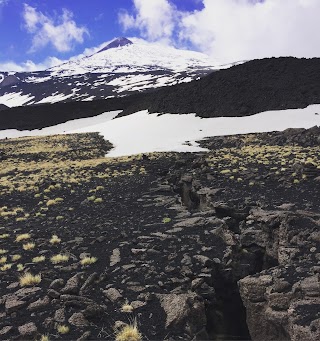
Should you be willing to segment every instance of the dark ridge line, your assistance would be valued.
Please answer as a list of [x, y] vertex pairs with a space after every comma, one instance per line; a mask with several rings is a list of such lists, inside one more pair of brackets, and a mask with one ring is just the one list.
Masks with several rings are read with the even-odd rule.
[[0, 129], [38, 129], [75, 119], [95, 116], [107, 111], [124, 110], [119, 116], [128, 115], [141, 110], [148, 110], [152, 113], [172, 113], [176, 114], [195, 113], [200, 117], [238, 117], [251, 115], [265, 111], [287, 109], [304, 108], [311, 104], [320, 104], [320, 58], [306, 59], [300, 59], [292, 57], [282, 57], [254, 60], [212, 73], [196, 81], [166, 87], [145, 93], [135, 94], [128, 96], [88, 102], [73, 102], [17, 107], [1, 111], [0, 120]]

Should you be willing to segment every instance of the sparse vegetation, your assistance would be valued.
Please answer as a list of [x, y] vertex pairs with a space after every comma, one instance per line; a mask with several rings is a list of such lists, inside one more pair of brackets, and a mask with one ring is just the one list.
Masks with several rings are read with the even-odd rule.
[[17, 271], [18, 271], [20, 272], [24, 270], [24, 265], [20, 263], [21, 264], [17, 264]]
[[43, 256], [38, 256], [33, 258], [32, 261], [32, 262], [37, 263], [39, 263], [45, 261], [46, 257], [42, 255]]
[[64, 334], [68, 334], [70, 330], [69, 326], [65, 325], [58, 325], [57, 328], [58, 333], [64, 335]]
[[16, 242], [18, 242], [26, 240], [31, 238], [31, 235], [28, 233], [24, 233], [26, 234], [21, 234], [17, 236], [16, 237]]
[[0, 239], [5, 239], [9, 237], [11, 235], [7, 234], [0, 234]]
[[41, 281], [41, 276], [40, 274], [36, 275], [32, 275], [32, 274], [28, 272], [26, 273], [20, 277], [19, 282], [20, 282], [20, 286], [32, 286], [40, 283]]
[[50, 341], [49, 335], [41, 335], [40, 340], [38, 341]]
[[61, 239], [56, 235], [52, 235], [52, 236], [49, 242], [52, 244], [57, 244], [61, 242]]
[[21, 260], [21, 255], [17, 254], [15, 254], [11, 256], [12, 261], [14, 262], [19, 260], [20, 258]]
[[[282, 146], [266, 146], [256, 137], [258, 145], [222, 148], [216, 148], [201, 156], [201, 162], [206, 158], [208, 174], [202, 172], [202, 168], [192, 166], [197, 160], [197, 156], [182, 156], [175, 154], [147, 155], [152, 162], [142, 163], [142, 156], [135, 156], [118, 159], [110, 159], [98, 156], [94, 159], [83, 153], [75, 137], [70, 138], [70, 144], [66, 148], [68, 155], [59, 156], [52, 147], [46, 156], [37, 155], [37, 161], [16, 151], [16, 155], [2, 161], [0, 173], [1, 178], [0, 193], [4, 198], [7, 206], [1, 208], [2, 223], [0, 238], [1, 247], [0, 252], [1, 290], [6, 294], [16, 292], [16, 288], [9, 288], [23, 272], [42, 273], [42, 282], [28, 285], [40, 286], [42, 290], [34, 299], [43, 299], [53, 279], [63, 279], [62, 289], [75, 274], [80, 273], [78, 290], [88, 279], [93, 281], [83, 292], [85, 298], [91, 299], [91, 291], [96, 304], [104, 303], [118, 321], [132, 318], [136, 305], [120, 300], [115, 303], [106, 300], [103, 291], [111, 283], [125, 297], [135, 298], [124, 288], [137, 286], [136, 271], [143, 279], [145, 268], [163, 277], [173, 266], [180, 242], [186, 253], [192, 254], [190, 240], [185, 245], [185, 235], [174, 225], [184, 219], [176, 216], [174, 210], [166, 209], [176, 204], [161, 199], [162, 193], [148, 192], [147, 185], [153, 189], [159, 178], [157, 174], [162, 172], [163, 163], [166, 172], [181, 161], [189, 161], [180, 169], [190, 169], [195, 182], [202, 173], [201, 184], [223, 189], [213, 196], [213, 200], [229, 203], [236, 206], [238, 202], [228, 201], [233, 194], [240, 191], [245, 199], [239, 205], [239, 212], [251, 203], [251, 193], [259, 193], [252, 201], [265, 203], [263, 196], [268, 197], [268, 185], [285, 181], [288, 191], [293, 191], [292, 202], [299, 188], [312, 195], [310, 174], [293, 168], [295, 163], [304, 165], [303, 154], [314, 153], [313, 161], [319, 166], [318, 148], [293, 146], [288, 148], [289, 156], [281, 155]], [[40, 326], [49, 315], [41, 311], [33, 313], [39, 319], [38, 332], [47, 332], [55, 338], [76, 338], [81, 336], [78, 329], [67, 325], [60, 326], [60, 333], [56, 324], [46, 331]], [[142, 323], [139, 328], [135, 324], [119, 329], [112, 339], [121, 340], [141, 340], [150, 326]], [[111, 324], [103, 326], [97, 318], [90, 326], [91, 337], [96, 338], [98, 332], [104, 328], [109, 338], [113, 332]], [[211, 234], [201, 235], [203, 228], [198, 230], [203, 248], [196, 251], [208, 256], [210, 246], [204, 242]], [[120, 261], [115, 265], [109, 267], [113, 248], [118, 248]], [[153, 263], [157, 253], [163, 252], [171, 264]], [[160, 249], [165, 232], [170, 238], [170, 250]], [[106, 265], [112, 276], [112, 281], [104, 280], [104, 272]], [[82, 311], [72, 307], [72, 312], [67, 310], [65, 318], [67, 322], [73, 312]], [[159, 210], [151, 205], [155, 203], [150, 196], [155, 196], [159, 202]], [[240, 250], [242, 256], [251, 257], [251, 251]], [[152, 327], [158, 316], [153, 315], [149, 320]], [[23, 251], [29, 243], [33, 245], [29, 252]], [[159, 278], [158, 286], [166, 283], [164, 278]], [[17, 140], [17, 150], [25, 139]], [[21, 313], [29, 312], [26, 306], [21, 309]], [[17, 218], [27, 219], [27, 222], [17, 222]], [[189, 229], [190, 236], [195, 237], [193, 229]], [[138, 197], [133, 190], [141, 190], [141, 192]], [[181, 284], [172, 282], [172, 288]], [[139, 199], [131, 205], [132, 198]], [[160, 181], [170, 178], [164, 175]], [[76, 147], [73, 154], [71, 144]], [[149, 312], [147, 304], [143, 309]], [[44, 139], [40, 137], [41, 143], [45, 144]], [[233, 221], [226, 219], [227, 225]], [[54, 312], [50, 310], [50, 316], [54, 316]], [[296, 179], [300, 185], [294, 185]], [[153, 259], [153, 250], [157, 250]], [[131, 207], [135, 207], [134, 215]], [[62, 141], [56, 138], [58, 144]], [[141, 207], [141, 212], [135, 208]]]
[[11, 268], [13, 264], [6, 264], [1, 267], [0, 268], [1, 271], [6, 271], [10, 269], [11, 269]]
[[122, 305], [121, 310], [121, 312], [128, 313], [132, 313], [133, 311], [134, 310], [132, 305], [127, 302], [126, 303]]
[[53, 256], [50, 258], [50, 260], [53, 264], [57, 264], [67, 262], [69, 260], [69, 256], [67, 255], [62, 254], [58, 254]]
[[116, 333], [116, 341], [140, 341], [142, 340], [142, 336], [138, 329], [136, 321], [135, 320], [133, 324], [124, 326], [120, 331]]
[[81, 262], [81, 265], [85, 266], [93, 264], [98, 260], [96, 257], [83, 257], [85, 258], [81, 259], [80, 264]]
[[34, 249], [35, 247], [35, 243], [25, 243], [27, 244], [23, 244], [23, 248], [25, 251], [29, 251]]

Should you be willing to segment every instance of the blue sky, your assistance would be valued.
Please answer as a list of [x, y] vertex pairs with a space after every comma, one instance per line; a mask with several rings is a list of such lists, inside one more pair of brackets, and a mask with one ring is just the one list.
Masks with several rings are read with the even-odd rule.
[[[0, 64], [6, 62], [13, 61], [19, 64], [31, 59], [34, 63], [40, 63], [50, 56], [62, 59], [66, 59], [83, 52], [85, 48], [97, 46], [116, 37], [125, 35], [136, 36], [140, 36], [139, 29], [132, 28], [125, 31], [119, 21], [119, 14], [125, 11], [134, 12], [134, 4], [132, 0], [50, 0], [0, 0]], [[52, 21], [53, 26], [61, 25], [61, 18], [63, 15], [63, 9], [69, 11], [72, 18], [68, 19], [74, 21], [76, 27], [83, 29], [83, 33], [79, 32], [80, 40], [72, 39], [69, 43], [66, 49], [60, 48], [49, 42], [43, 46], [33, 47], [33, 39], [36, 32], [30, 32], [26, 27], [25, 13], [28, 8], [33, 8], [38, 14], [42, 14]], [[193, 0], [174, 0], [170, 2], [183, 11], [191, 11], [203, 8], [201, 1]]]
[[43, 69], [83, 53], [88, 54], [105, 42], [119, 36], [138, 37], [151, 42], [155, 41], [181, 48], [187, 48], [203, 52], [221, 62], [276, 56], [320, 57], [320, 35], [314, 33], [320, 31], [320, 22], [317, 17], [320, 12], [320, 0], [89, 0], [0, 0], [0, 70], [30, 70]]

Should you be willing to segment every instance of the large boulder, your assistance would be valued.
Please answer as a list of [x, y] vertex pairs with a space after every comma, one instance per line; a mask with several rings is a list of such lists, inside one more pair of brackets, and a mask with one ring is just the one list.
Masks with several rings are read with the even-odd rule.
[[166, 315], [166, 319], [165, 328], [176, 331], [181, 330], [188, 335], [192, 337], [198, 335], [200, 339], [206, 338], [207, 336], [205, 329], [207, 322], [205, 311], [205, 307], [203, 299], [195, 293], [187, 293], [183, 294], [157, 294], [160, 304], [164, 310]]
[[[320, 336], [320, 269], [318, 265], [320, 258], [319, 215], [306, 212], [291, 213], [287, 212], [267, 212], [260, 210], [254, 210], [241, 229], [241, 238], [244, 246], [257, 245], [265, 252], [263, 268], [269, 268], [255, 275], [245, 277], [239, 281], [240, 294], [247, 311], [247, 322], [252, 340], [319, 340]], [[270, 263], [266, 260], [271, 258], [280, 265], [270, 268]]]

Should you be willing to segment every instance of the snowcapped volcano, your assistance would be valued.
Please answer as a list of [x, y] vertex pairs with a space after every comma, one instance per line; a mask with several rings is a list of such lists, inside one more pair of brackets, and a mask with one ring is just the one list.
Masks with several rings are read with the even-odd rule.
[[188, 72], [212, 69], [218, 64], [213, 61], [206, 55], [202, 53], [186, 50], [181, 50], [156, 43], [148, 43], [139, 39], [117, 38], [100, 51], [90, 56], [73, 61], [51, 68], [50, 71], [55, 75], [72, 76], [70, 75], [82, 74], [90, 72], [109, 72], [121, 73], [128, 72], [147, 72], [157, 70], [161, 70], [169, 72]]
[[127, 95], [135, 92], [139, 92], [179, 83], [188, 82], [203, 76], [220, 67], [205, 54], [187, 50], [181, 50], [156, 43], [151, 43], [135, 38], [130, 39], [122, 37], [114, 40], [108, 44], [104, 48], [90, 56], [75, 58], [67, 62], [44, 71], [15, 73], [15, 77], [20, 80], [11, 85], [7, 82], [8, 73], [0, 73], [0, 102], [10, 107], [35, 104], [74, 101], [87, 101]]
[[133, 44], [134, 43], [130, 40], [124, 37], [120, 37], [115, 39], [110, 43], [98, 52], [101, 52], [109, 49], [116, 48]]

